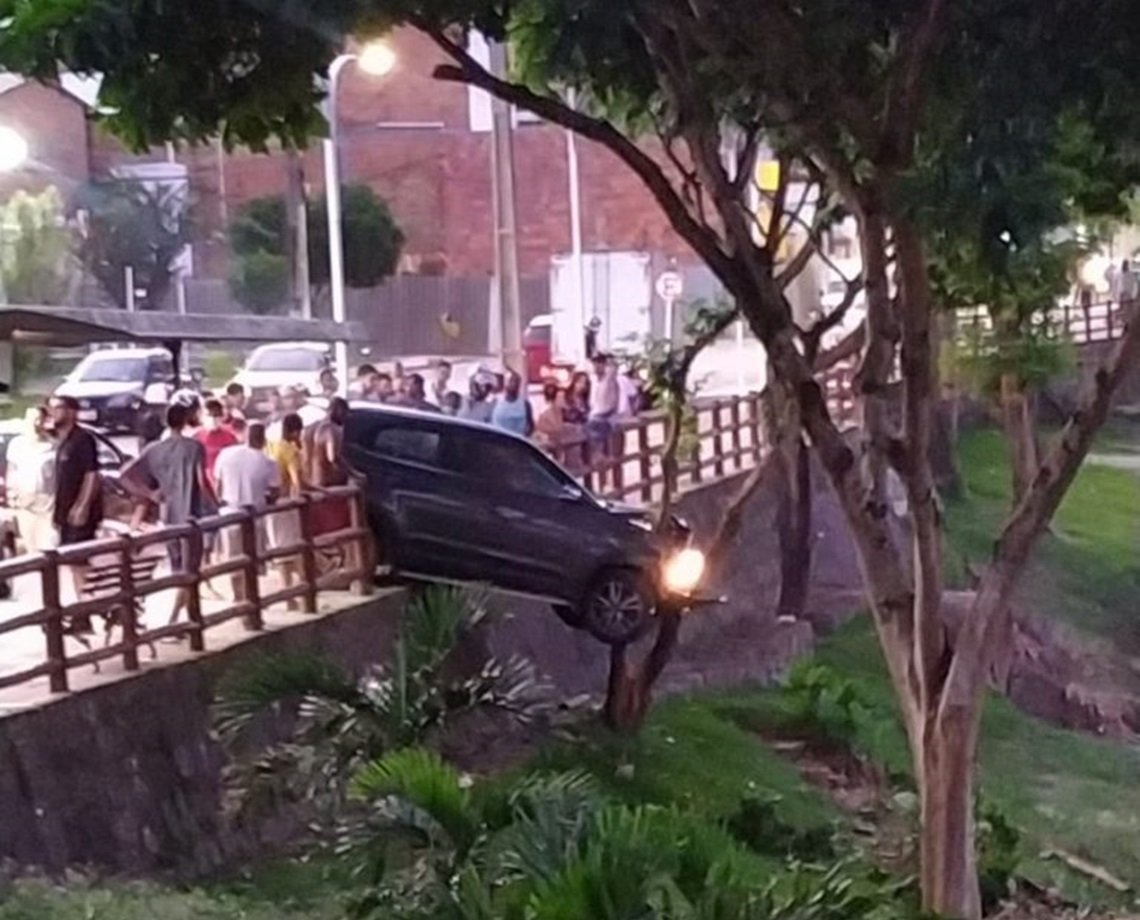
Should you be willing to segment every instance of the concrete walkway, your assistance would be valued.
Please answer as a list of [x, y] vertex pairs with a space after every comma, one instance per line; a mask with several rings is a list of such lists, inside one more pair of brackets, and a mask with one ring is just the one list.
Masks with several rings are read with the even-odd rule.
[[[154, 653], [146, 645], [139, 648], [140, 670], [144, 671], [204, 656], [257, 637], [260, 633], [248, 631], [241, 619], [216, 625], [205, 632], [205, 652], [192, 652], [187, 641], [163, 641], [155, 644]], [[0, 677], [36, 667], [48, 658], [44, 630], [31, 625], [0, 636]], [[319, 595], [319, 612], [315, 615], [288, 611], [283, 603], [263, 611], [264, 632], [278, 631], [359, 604], [362, 598], [348, 592], [324, 592]], [[60, 696], [51, 693], [47, 676], [0, 690], [0, 717], [45, 703]], [[99, 673], [91, 665], [68, 670], [70, 691], [83, 690], [119, 680], [138, 672], [127, 672], [120, 658], [101, 661]], [[15, 580], [13, 600], [0, 601], [0, 623], [35, 611], [39, 604], [38, 576], [25, 576]], [[140, 625], [145, 629], [159, 628], [169, 622], [175, 593], [168, 591], [148, 597]], [[229, 607], [229, 601], [203, 592], [202, 606], [205, 616]], [[266, 575], [259, 580], [263, 594], [278, 590], [282, 586], [276, 575]], [[65, 640], [68, 655], [80, 655], [87, 651], [78, 640], [70, 637]], [[90, 638], [93, 648], [103, 647], [105, 639], [100, 618], [95, 618], [97, 633]], [[111, 637], [112, 644], [121, 638], [117, 629]], [[155, 577], [169, 574], [160, 567]]]

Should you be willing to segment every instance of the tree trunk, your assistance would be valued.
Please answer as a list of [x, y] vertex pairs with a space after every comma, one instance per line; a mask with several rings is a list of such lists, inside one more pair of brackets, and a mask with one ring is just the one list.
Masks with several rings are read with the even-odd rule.
[[614, 646], [611, 650], [611, 659], [606, 701], [603, 712], [606, 725], [623, 734], [636, 734], [642, 726], [652, 701], [652, 690], [674, 651], [679, 637], [681, 610], [671, 605], [664, 605], [658, 614], [657, 632], [652, 648], [640, 664], [631, 661], [629, 646]]
[[1036, 425], [1032, 395], [1014, 374], [1004, 374], [1001, 381], [1001, 411], [1003, 428], [1009, 445], [1012, 476], [1013, 502], [1015, 506], [1021, 502], [1037, 473], [1039, 465]]
[[800, 619], [804, 616], [809, 592], [812, 558], [812, 507], [811, 454], [802, 438], [796, 438], [781, 458], [784, 476], [784, 486], [781, 490], [777, 516], [779, 538], [781, 571], [780, 591], [777, 607], [777, 616]]
[[958, 464], [957, 451], [960, 405], [960, 398], [955, 390], [947, 389], [934, 411], [932, 430], [932, 441], [930, 453], [930, 461], [936, 484], [941, 494], [947, 497], [958, 497], [961, 493], [961, 474]]
[[918, 764], [921, 810], [921, 872], [924, 909], [940, 916], [962, 920], [978, 920], [982, 913], [976, 862], [973, 779], [980, 701], [971, 706], [952, 707], [941, 716], [931, 716], [921, 748], [922, 763]]

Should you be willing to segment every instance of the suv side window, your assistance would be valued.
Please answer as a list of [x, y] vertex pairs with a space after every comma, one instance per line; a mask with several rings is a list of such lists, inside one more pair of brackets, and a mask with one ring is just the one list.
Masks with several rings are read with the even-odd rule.
[[548, 496], [558, 496], [567, 483], [559, 477], [526, 445], [504, 438], [475, 437], [465, 441], [452, 462], [463, 475], [474, 478], [486, 483], [496, 483], [517, 491]]
[[434, 467], [439, 465], [441, 433], [415, 427], [389, 426], [376, 429], [365, 449], [385, 458]]

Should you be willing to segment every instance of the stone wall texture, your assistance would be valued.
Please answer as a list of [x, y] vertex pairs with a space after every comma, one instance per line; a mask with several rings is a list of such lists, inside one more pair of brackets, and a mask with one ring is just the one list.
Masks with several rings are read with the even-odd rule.
[[194, 660], [173, 664], [59, 699], [41, 707], [0, 719], [0, 861], [54, 872], [80, 864], [127, 874], [169, 873], [188, 878], [218, 871], [255, 853], [262, 843], [255, 831], [240, 832], [226, 825], [221, 811], [223, 752], [210, 733], [210, 707], [218, 677], [253, 656], [302, 650], [323, 653], [356, 669], [388, 657], [404, 592], [389, 592], [309, 623], [260, 634], [239, 645]]

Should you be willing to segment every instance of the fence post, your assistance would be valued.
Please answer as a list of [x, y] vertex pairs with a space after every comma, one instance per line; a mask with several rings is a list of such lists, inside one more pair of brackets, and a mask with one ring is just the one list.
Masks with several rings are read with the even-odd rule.
[[136, 597], [133, 573], [133, 540], [129, 534], [122, 538], [120, 549], [119, 570], [120, 590], [125, 599], [119, 608], [119, 623], [123, 638], [123, 660], [124, 670], [136, 672], [139, 668], [136, 610]]
[[615, 497], [620, 500], [624, 499], [624, 459], [626, 451], [627, 428], [619, 427], [616, 433], [611, 439], [610, 447], [615, 449], [615, 454], [611, 461], [612, 477], [612, 487]]
[[742, 397], [733, 397], [730, 408], [730, 423], [732, 427], [732, 439], [734, 462], [736, 470], [741, 470], [744, 464], [743, 459], [740, 406]]
[[194, 579], [187, 598], [187, 611], [191, 629], [189, 636], [189, 648], [195, 652], [204, 651], [204, 624], [201, 600], [202, 570], [204, 559], [204, 543], [203, 536], [199, 523], [192, 519], [188, 555], [189, 571], [193, 573]]
[[63, 693], [68, 691], [68, 679], [59, 585], [59, 561], [57, 551], [47, 550], [43, 552], [44, 560], [44, 567], [41, 571], [41, 585], [43, 609], [46, 616], [45, 628], [48, 662], [51, 668], [49, 676], [50, 689], [52, 693]]
[[316, 614], [318, 609], [317, 596], [317, 570], [315, 552], [313, 544], [314, 530], [313, 513], [314, 501], [312, 495], [306, 493], [301, 496], [302, 505], [300, 509], [301, 537], [303, 543], [302, 554], [302, 574], [305, 591], [302, 599], [304, 612], [308, 614]]
[[703, 477], [703, 436], [701, 430], [701, 408], [697, 407], [694, 412], [695, 430], [695, 435], [694, 444], [692, 450], [692, 468], [691, 481], [695, 484], [701, 482]]
[[752, 450], [755, 463], [759, 464], [761, 460], [764, 446], [761, 439], [763, 429], [760, 422], [761, 404], [761, 396], [754, 393], [749, 395], [749, 424]]
[[353, 580], [349, 589], [354, 593], [362, 596], [371, 594], [375, 572], [375, 557], [373, 551], [373, 538], [366, 525], [363, 510], [363, 492], [357, 488], [349, 498], [350, 518], [350, 526], [353, 531], [363, 531], [363, 536], [351, 539], [350, 548], [354, 557], [355, 567], [359, 574], [359, 578]]
[[722, 478], [725, 472], [724, 465], [722, 414], [722, 402], [718, 399], [713, 405], [713, 435], [714, 457], [714, 474], [717, 479]]
[[640, 496], [643, 503], [648, 504], [652, 503], [652, 459], [650, 451], [648, 427], [649, 423], [645, 420], [639, 418], [637, 432], [639, 463], [640, 489]]
[[242, 554], [245, 560], [245, 567], [241, 579], [241, 600], [252, 605], [249, 613], [245, 618], [246, 629], [250, 631], [259, 631], [263, 629], [262, 611], [260, 601], [259, 571], [260, 567], [258, 536], [258, 518], [255, 509], [247, 505], [243, 510], [240, 522]]

